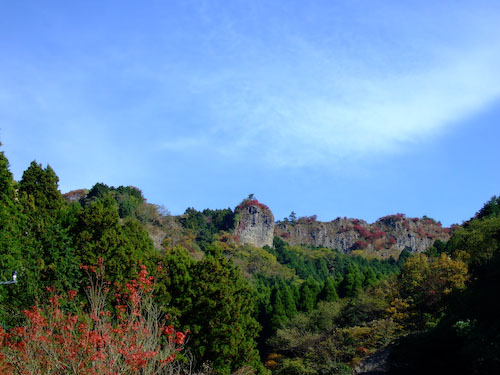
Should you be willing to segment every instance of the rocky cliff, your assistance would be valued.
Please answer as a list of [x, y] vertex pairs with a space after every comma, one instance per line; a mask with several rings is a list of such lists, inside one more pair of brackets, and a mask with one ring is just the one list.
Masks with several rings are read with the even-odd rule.
[[238, 222], [235, 231], [236, 238], [238, 238], [239, 242], [251, 244], [258, 247], [262, 247], [266, 245], [272, 246], [275, 226], [274, 217], [270, 209], [256, 200], [246, 200], [235, 209], [236, 214], [237, 212]]
[[346, 218], [338, 218], [330, 222], [320, 222], [312, 218], [302, 218], [294, 222], [282, 222], [276, 223], [275, 234], [290, 244], [295, 245], [304, 244], [331, 248], [335, 248], [345, 253], [360, 250], [368, 254], [376, 254], [382, 257], [397, 256], [405, 248], [412, 252], [423, 252], [437, 240], [447, 241], [450, 236], [450, 228], [442, 228], [441, 224], [429, 218], [407, 218], [402, 214], [384, 216], [371, 225], [362, 220]]
[[255, 200], [246, 200], [235, 209], [239, 218], [235, 234], [240, 243], [246, 243], [261, 247], [265, 245], [272, 246], [273, 236], [278, 236], [291, 245], [297, 245], [304, 244], [313, 246], [333, 248], [345, 253], [354, 252], [376, 255], [383, 258], [387, 258], [391, 256], [398, 257], [401, 251], [405, 248], [412, 252], [423, 252], [437, 240], [447, 241], [450, 236], [450, 229], [442, 227], [440, 223], [428, 218], [408, 218], [402, 214], [391, 215], [381, 218], [374, 223], [370, 224], [362, 220], [347, 218], [338, 218], [330, 222], [318, 222], [315, 217], [307, 217], [292, 221], [283, 221], [275, 223], [273, 214], [268, 207]]

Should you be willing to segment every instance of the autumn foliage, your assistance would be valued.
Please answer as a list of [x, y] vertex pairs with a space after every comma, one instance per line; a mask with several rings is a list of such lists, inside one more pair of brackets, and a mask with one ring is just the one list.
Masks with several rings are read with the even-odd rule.
[[258, 207], [264, 210], [269, 210], [269, 207], [266, 205], [261, 203], [256, 199], [246, 199], [238, 205], [235, 210], [238, 211], [250, 206]]
[[[153, 277], [149, 276], [145, 266], [142, 266], [138, 278], [117, 289], [114, 298], [109, 284], [103, 280], [102, 259], [98, 268], [84, 267], [91, 277], [87, 292], [88, 302], [84, 308], [76, 302], [77, 291], [69, 291], [63, 296], [50, 289], [51, 296], [47, 307], [35, 306], [24, 312], [27, 324], [5, 331], [1, 329], [0, 334], [1, 346], [0, 373], [7, 375], [28, 374], [57, 374], [114, 375], [137, 374], [170, 374], [179, 373], [174, 360], [186, 341], [186, 333], [177, 331], [163, 319], [159, 310], [152, 302]], [[115, 299], [115, 308], [110, 307], [108, 302]]]

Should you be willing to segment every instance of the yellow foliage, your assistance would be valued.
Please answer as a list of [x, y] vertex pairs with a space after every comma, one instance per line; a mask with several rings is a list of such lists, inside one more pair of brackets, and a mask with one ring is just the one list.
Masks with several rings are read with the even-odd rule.
[[265, 367], [271, 369], [275, 368], [278, 364], [278, 363], [284, 356], [280, 354], [276, 353], [273, 352], [268, 355], [264, 363]]
[[275, 368], [278, 364], [276, 361], [272, 360], [267, 360], [266, 362], [265, 360], [264, 366], [269, 369]]
[[430, 258], [423, 254], [417, 254], [407, 260], [403, 267], [398, 280], [399, 295], [394, 298], [387, 310], [389, 317], [396, 322], [406, 326], [422, 327], [431, 322], [435, 323], [440, 319], [444, 298], [454, 290], [464, 288], [468, 277], [468, 269], [466, 263], [460, 259], [453, 259], [444, 253], [437, 258]]
[[359, 250], [353, 250], [351, 253], [351, 255], [355, 256], [359, 256], [363, 257], [365, 256], [365, 252], [363, 250], [357, 249]]

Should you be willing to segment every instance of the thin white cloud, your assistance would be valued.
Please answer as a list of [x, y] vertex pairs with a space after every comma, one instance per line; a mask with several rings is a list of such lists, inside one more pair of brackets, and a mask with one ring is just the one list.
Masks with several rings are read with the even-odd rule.
[[[88, 131], [95, 131], [97, 138], [104, 128], [111, 139], [108, 144], [96, 148], [111, 152], [123, 148], [113, 136], [134, 128], [149, 136], [133, 141], [141, 145], [154, 140], [156, 147], [146, 147], [148, 152], [157, 152], [158, 148], [178, 154], [184, 153], [219, 154], [236, 162], [248, 158], [278, 166], [333, 165], [340, 162], [396, 152], [440, 134], [455, 123], [473, 115], [500, 97], [500, 37], [496, 31], [500, 18], [497, 13], [475, 5], [468, 9], [457, 6], [441, 14], [428, 4], [409, 7], [386, 1], [385, 8], [380, 5], [369, 5], [348, 1], [337, 6], [326, 5], [320, 9], [302, 9], [302, 2], [293, 5], [293, 11], [284, 16], [281, 8], [256, 5], [247, 9], [241, 6], [230, 7], [224, 2], [214, 9], [209, 1], [180, 33], [176, 28], [181, 24], [162, 22], [158, 30], [160, 43], [149, 44], [150, 34], [137, 31], [113, 42], [117, 45], [109, 51], [110, 39], [104, 38], [102, 45], [94, 34], [99, 53], [84, 58], [70, 49], [56, 49], [69, 54], [58, 65], [50, 59], [40, 66], [34, 57], [10, 79], [6, 69], [0, 76], [9, 90], [0, 91], [0, 115], [17, 120], [35, 118], [38, 125], [54, 129], [55, 135], [63, 125], [68, 138], [80, 137], [82, 149], [94, 145]], [[79, 127], [85, 129], [85, 137], [79, 134]], [[80, 41], [75, 50], [87, 45]], [[62, 64], [66, 59], [74, 64]]]
[[[297, 54], [298, 62], [279, 71], [276, 65], [256, 67], [254, 71], [242, 70], [234, 71], [232, 76], [226, 72], [213, 76], [204, 82], [208, 91], [212, 88], [212, 107], [215, 125], [206, 129], [207, 138], [212, 144], [220, 144], [220, 138], [210, 137], [210, 132], [224, 133], [224, 147], [219, 147], [219, 151], [236, 158], [253, 150], [255, 158], [281, 166], [332, 164], [339, 160], [368, 157], [372, 155], [392, 153], [440, 134], [449, 127], [483, 109], [500, 97], [500, 47], [491, 40], [463, 44], [460, 49], [448, 49], [443, 45], [439, 56], [429, 56], [429, 63], [422, 62], [405, 70], [404, 61], [398, 63], [398, 69], [391, 73], [390, 66], [383, 69], [341, 56], [337, 59], [322, 51], [315, 53], [315, 61], [310, 61], [303, 48]], [[194, 142], [183, 138], [181, 144]], [[440, 45], [434, 44], [432, 48], [439, 49]], [[304, 73], [304, 66], [310, 71]], [[422, 51], [423, 59], [427, 51]]]

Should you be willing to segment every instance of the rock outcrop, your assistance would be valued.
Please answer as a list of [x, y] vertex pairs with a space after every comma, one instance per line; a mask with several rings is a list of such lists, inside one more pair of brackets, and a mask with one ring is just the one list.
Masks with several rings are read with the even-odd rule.
[[402, 214], [391, 215], [381, 218], [374, 223], [370, 224], [362, 220], [347, 218], [338, 218], [330, 222], [318, 222], [315, 216], [302, 218], [292, 221], [285, 220], [275, 223], [273, 214], [268, 207], [260, 203], [255, 199], [246, 199], [235, 210], [239, 218], [235, 233], [237, 241], [260, 247], [267, 245], [272, 246], [274, 236], [278, 236], [291, 245], [306, 245], [336, 249], [344, 253], [350, 253], [356, 251], [360, 254], [373, 255], [382, 258], [388, 258], [392, 256], [397, 259], [404, 248], [413, 253], [423, 252], [437, 240], [446, 241], [450, 238], [451, 230], [447, 228], [443, 228], [439, 222], [429, 218], [408, 218]]
[[437, 240], [447, 241], [450, 236], [450, 229], [441, 227], [441, 224], [429, 218], [407, 218], [402, 214], [397, 214], [384, 217], [371, 224], [359, 219], [338, 218], [330, 222], [320, 222], [312, 218], [302, 218], [294, 222], [278, 222], [275, 227], [275, 234], [291, 245], [303, 244], [337, 249], [342, 252], [347, 253], [357, 250], [361, 250], [368, 254], [376, 254], [384, 258], [392, 256], [397, 257], [401, 251], [405, 248], [411, 252], [423, 252]]
[[390, 367], [389, 361], [390, 355], [390, 347], [383, 347], [376, 352], [362, 359], [360, 363], [355, 366], [353, 370], [354, 374], [359, 375], [379, 375], [387, 373]]
[[258, 247], [262, 247], [266, 245], [272, 246], [275, 226], [273, 214], [268, 207], [260, 203], [256, 200], [247, 200], [235, 209], [239, 218], [237, 226], [235, 230], [235, 234], [240, 243], [247, 243]]

